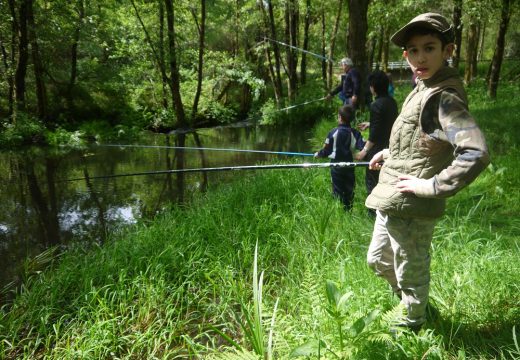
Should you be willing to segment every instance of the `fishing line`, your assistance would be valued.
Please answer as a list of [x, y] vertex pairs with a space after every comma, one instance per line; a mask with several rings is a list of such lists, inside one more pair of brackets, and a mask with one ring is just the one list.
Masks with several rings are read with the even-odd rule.
[[[336, 163], [310, 163], [288, 164], [251, 165], [243, 166], [208, 167], [204, 168], [175, 169], [132, 173], [95, 176], [89, 176], [88, 179], [103, 179], [134, 176], [167, 174], [180, 173], [203, 172], [233, 171], [252, 170], [283, 169], [290, 169], [301, 168], [305, 169], [310, 168], [340, 168], [349, 167], [368, 166], [370, 162], [340, 162]], [[68, 182], [72, 181], [85, 180], [85, 176], [80, 178], [74, 178], [61, 180], [58, 182]]]
[[325, 100], [326, 98], [326, 96], [321, 98], [313, 100], [312, 100], [302, 103], [294, 105], [280, 109], [279, 109], [273, 112], [275, 112], [283, 111], [287, 110], [301, 106], [315, 102]]
[[286, 46], [299, 51], [312, 55], [326, 61], [334, 63], [334, 60], [330, 58], [320, 55], [304, 49], [288, 44], [284, 43], [280, 41], [275, 40], [265, 37], [264, 38], [264, 39], [272, 42], [277, 43], [281, 45]]
[[97, 146], [106, 147], [124, 147], [147, 148], [172, 149], [187, 150], [219, 151], [234, 152], [256, 153], [269, 154], [283, 155], [294, 156], [315, 156], [311, 153], [291, 152], [276, 151], [258, 150], [238, 149], [228, 148], [222, 148], [200, 147], [191, 147], [171, 146], [149, 145], [141, 145], [119, 144], [101, 144]]

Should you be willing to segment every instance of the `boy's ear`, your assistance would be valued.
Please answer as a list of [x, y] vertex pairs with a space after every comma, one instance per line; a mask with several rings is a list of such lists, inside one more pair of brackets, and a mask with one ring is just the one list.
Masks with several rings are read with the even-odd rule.
[[403, 56], [406, 60], [408, 57], [408, 52], [405, 50], [403, 50]]

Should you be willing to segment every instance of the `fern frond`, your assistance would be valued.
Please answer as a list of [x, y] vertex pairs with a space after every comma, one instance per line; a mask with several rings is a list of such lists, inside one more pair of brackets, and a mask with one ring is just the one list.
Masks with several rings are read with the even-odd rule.
[[400, 303], [394, 307], [383, 314], [381, 318], [384, 324], [384, 325], [389, 326], [397, 325], [397, 324], [401, 323], [405, 320], [406, 314], [406, 310], [403, 304]]

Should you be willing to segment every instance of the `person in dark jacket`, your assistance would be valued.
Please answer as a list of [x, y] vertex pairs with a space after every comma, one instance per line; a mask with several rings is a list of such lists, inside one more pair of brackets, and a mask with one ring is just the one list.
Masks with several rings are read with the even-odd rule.
[[353, 67], [353, 61], [349, 58], [344, 58], [339, 62], [344, 72], [341, 76], [341, 83], [335, 88], [327, 95], [326, 99], [329, 100], [335, 95], [338, 94], [344, 105], [350, 105], [356, 110], [361, 91], [361, 76], [358, 70]]
[[[313, 155], [317, 158], [330, 158], [332, 163], [343, 162], [352, 162], [354, 152], [363, 148], [364, 141], [359, 131], [350, 127], [350, 123], [354, 116], [354, 110], [352, 106], [348, 105], [343, 105], [338, 112], [338, 126], [331, 130], [328, 134], [322, 149]], [[354, 197], [355, 181], [355, 175], [354, 168], [350, 167], [331, 167], [332, 192], [333, 196], [339, 198], [343, 204], [346, 211], [352, 209], [352, 202]]]
[[[375, 154], [384, 149], [388, 148], [390, 135], [393, 124], [398, 115], [398, 107], [396, 101], [388, 94], [389, 82], [388, 76], [382, 71], [375, 71], [368, 77], [368, 82], [371, 92], [375, 99], [370, 106], [370, 121], [358, 124], [358, 129], [363, 130], [369, 127], [369, 137], [363, 149], [356, 156], [356, 160], [362, 160], [369, 161]], [[371, 193], [373, 188], [377, 185], [379, 177], [379, 171], [367, 168], [365, 178], [367, 194]]]

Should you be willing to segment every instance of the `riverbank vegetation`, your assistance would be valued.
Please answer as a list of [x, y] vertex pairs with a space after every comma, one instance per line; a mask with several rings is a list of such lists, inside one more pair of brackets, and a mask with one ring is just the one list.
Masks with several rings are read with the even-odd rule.
[[[515, 359], [519, 357], [520, 291], [518, 284], [520, 269], [520, 198], [517, 165], [520, 135], [518, 127], [520, 108], [517, 84], [500, 90], [497, 100], [490, 100], [480, 86], [469, 88], [471, 109], [485, 133], [491, 150], [492, 163], [476, 182], [449, 200], [447, 213], [437, 226], [432, 247], [432, 279], [431, 300], [437, 311], [431, 313], [425, 328], [416, 335], [408, 332], [390, 333], [390, 329], [403, 311], [383, 281], [375, 277], [364, 263], [373, 224], [364, 207], [363, 171], [357, 171], [357, 189], [354, 209], [349, 215], [331, 198], [328, 171], [317, 169], [255, 172], [236, 183], [227, 184], [196, 198], [191, 205], [173, 208], [153, 221], [139, 224], [120, 234], [112, 234], [112, 240], [99, 248], [78, 248], [56, 258], [52, 267], [38, 275], [30, 276], [11, 303], [3, 306], [0, 316], [0, 357], [8, 359], [120, 358], [127, 359], [164, 359], [187, 358], [227, 359], [284, 359], [304, 356], [326, 359]], [[335, 119], [322, 119], [322, 125], [316, 126], [314, 142], [320, 145], [326, 129]]]
[[[7, 148], [30, 144], [60, 144], [81, 141], [131, 138], [144, 129], [163, 133], [178, 129], [205, 127], [247, 120], [263, 123], [302, 120], [293, 112], [282, 116], [275, 112], [291, 105], [321, 98], [337, 85], [340, 72], [337, 62], [348, 54], [365, 80], [369, 70], [376, 66], [408, 78], [399, 47], [389, 45], [389, 38], [404, 22], [423, 11], [435, 10], [454, 20], [457, 49], [452, 65], [464, 69], [464, 79], [469, 85], [477, 76], [478, 66], [484, 67], [488, 97], [494, 98], [500, 83], [519, 79], [520, 35], [508, 25], [518, 23], [518, 2], [507, 0], [485, 2], [472, 0], [439, 2], [430, 0], [389, 2], [381, 0], [343, 1], [234, 1], [228, 0], [187, 2], [170, 0], [160, 1], [74, 1], [8, 0], [0, 3], [0, 147]], [[507, 70], [503, 68], [507, 62], [514, 64]]]

